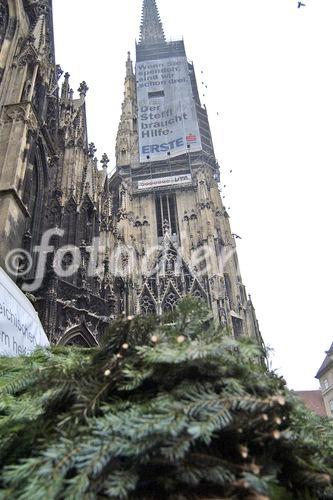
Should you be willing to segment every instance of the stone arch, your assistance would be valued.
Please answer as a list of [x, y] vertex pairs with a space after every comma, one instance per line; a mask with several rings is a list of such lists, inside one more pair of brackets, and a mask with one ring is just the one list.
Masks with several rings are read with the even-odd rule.
[[99, 346], [97, 341], [85, 323], [83, 323], [72, 327], [66, 331], [62, 337], [59, 340], [57, 344], [60, 345], [73, 345], [81, 347], [90, 348]]

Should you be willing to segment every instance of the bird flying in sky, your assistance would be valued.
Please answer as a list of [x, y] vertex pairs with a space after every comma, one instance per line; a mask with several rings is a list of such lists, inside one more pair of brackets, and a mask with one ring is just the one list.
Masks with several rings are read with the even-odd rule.
[[307, 5], [299, 1], [298, 4], [298, 8], [303, 7], [301, 6], [305, 6]]

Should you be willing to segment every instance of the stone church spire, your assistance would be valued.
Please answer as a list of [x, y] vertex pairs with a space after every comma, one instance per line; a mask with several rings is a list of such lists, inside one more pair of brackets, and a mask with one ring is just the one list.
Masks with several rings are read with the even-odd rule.
[[142, 20], [140, 30], [140, 44], [152, 44], [161, 43], [165, 42], [165, 37], [163, 28], [156, 3], [156, 0], [144, 0], [143, 4], [142, 15]]
[[130, 52], [128, 54], [126, 64], [126, 74], [124, 86], [124, 100], [122, 104], [122, 110], [116, 141], [116, 161], [117, 167], [133, 164], [138, 162], [138, 145], [137, 122], [137, 108], [136, 85], [135, 75], [133, 69], [133, 64], [131, 59]]

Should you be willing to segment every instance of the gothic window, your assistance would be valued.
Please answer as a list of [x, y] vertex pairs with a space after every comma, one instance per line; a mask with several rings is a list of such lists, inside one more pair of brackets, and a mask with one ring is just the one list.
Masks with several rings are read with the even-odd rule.
[[163, 237], [165, 228], [167, 225], [172, 235], [177, 235], [178, 233], [177, 214], [176, 199], [174, 194], [168, 195], [157, 195], [155, 202], [156, 211], [157, 229], [157, 233], [158, 237]]
[[225, 282], [226, 291], [229, 301], [231, 308], [233, 304], [233, 298], [231, 281], [230, 278], [228, 274], [224, 274], [224, 278]]
[[154, 302], [150, 294], [146, 293], [141, 297], [140, 302], [140, 306], [141, 314], [145, 315], [154, 314], [156, 313], [156, 310]]
[[[118, 186], [116, 186], [112, 193], [112, 209], [113, 213], [117, 213], [121, 206], [120, 203], [120, 195], [117, 188], [121, 188]], [[107, 200], [106, 198], [106, 202], [107, 204]]]
[[91, 244], [92, 239], [94, 235], [93, 233], [94, 217], [94, 207], [91, 201], [86, 197], [83, 202], [81, 206], [80, 214], [79, 219], [79, 240], [85, 240], [86, 244]]
[[44, 118], [44, 107], [45, 103], [46, 91], [45, 87], [42, 83], [40, 79], [41, 78], [38, 78], [35, 85], [35, 89], [33, 103], [37, 112], [38, 116], [42, 119]]
[[203, 299], [202, 298], [202, 295], [200, 291], [198, 289], [196, 290], [192, 293], [192, 296], [198, 299], [199, 300]]
[[38, 188], [37, 163], [35, 158], [34, 164], [29, 162], [26, 173], [25, 182], [25, 187], [23, 197], [23, 201], [29, 212], [32, 218], [33, 218], [36, 199]]
[[207, 272], [208, 266], [206, 257], [207, 251], [203, 248], [199, 248], [197, 251], [197, 255], [195, 260], [194, 261], [196, 270], [202, 275], [202, 276], [207, 274]]
[[179, 257], [176, 251], [172, 248], [168, 248], [163, 251], [160, 261], [160, 265], [159, 267], [162, 274], [168, 273], [173, 275], [175, 274], [179, 274], [180, 268], [178, 259]]
[[234, 335], [236, 339], [240, 338], [243, 334], [243, 326], [242, 321], [240, 318], [232, 317], [232, 323]]
[[77, 217], [77, 206], [73, 198], [70, 198], [65, 207], [64, 215], [63, 220], [63, 228], [65, 231], [65, 238], [64, 243], [75, 245], [77, 239], [76, 235]]
[[0, 0], [0, 49], [1, 51], [2, 44], [5, 37], [6, 32], [8, 24], [9, 16], [9, 12], [8, 7], [7, 0]]
[[239, 285], [241, 294], [241, 299], [243, 304], [246, 304], [247, 299], [246, 295], [246, 291], [245, 286], [241, 283], [241, 279], [239, 278], [238, 277], [239, 281]]
[[200, 300], [204, 300], [203, 294], [202, 293], [197, 287], [192, 293], [191, 295], [197, 299]]
[[61, 206], [57, 200], [53, 200], [50, 205], [49, 214], [49, 222], [48, 224], [50, 228], [55, 228], [55, 227], [60, 225], [61, 210]]
[[163, 302], [163, 311], [165, 312], [169, 312], [173, 310], [176, 306], [179, 299], [178, 295], [175, 292], [171, 291], [170, 291], [165, 298]]
[[35, 143], [32, 147], [32, 152], [28, 164], [23, 184], [23, 202], [29, 212], [30, 218], [29, 222], [31, 230], [33, 241], [38, 238], [45, 216], [43, 209], [45, 202], [45, 197], [47, 181], [46, 174], [46, 159], [43, 149], [40, 145]]
[[102, 295], [108, 302], [112, 302], [112, 308], [113, 312], [116, 316], [122, 314], [126, 314], [126, 304], [128, 297], [128, 291], [126, 287], [123, 279], [118, 275], [116, 275], [113, 282], [110, 277], [109, 262], [104, 260], [104, 277], [102, 283]]

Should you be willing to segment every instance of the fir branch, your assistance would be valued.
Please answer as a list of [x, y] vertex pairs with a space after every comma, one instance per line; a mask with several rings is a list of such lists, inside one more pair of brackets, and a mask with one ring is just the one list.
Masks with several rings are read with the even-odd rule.
[[295, 396], [286, 389], [284, 381], [274, 373], [267, 372], [259, 362], [262, 350], [249, 339], [234, 340], [227, 332], [208, 320], [207, 312], [202, 304], [188, 298], [172, 313], [164, 317], [114, 321], [100, 348], [90, 350], [67, 347], [38, 350], [29, 357], [0, 359], [0, 497], [20, 500], [118, 498], [162, 499], [223, 498], [271, 498], [277, 500], [316, 498], [332, 498], [333, 456], [333, 428], [329, 422], [308, 412]]

